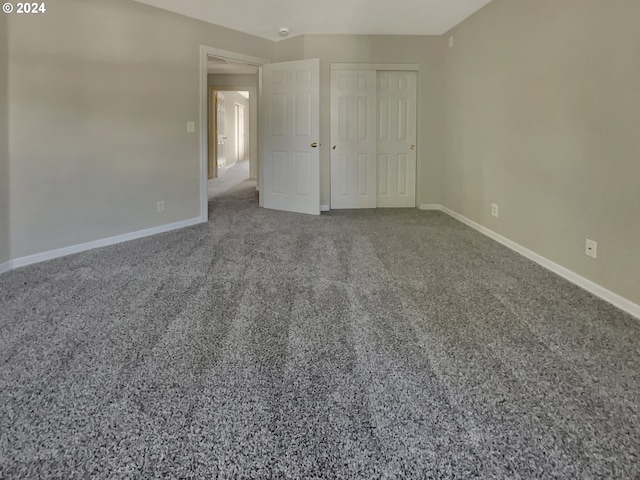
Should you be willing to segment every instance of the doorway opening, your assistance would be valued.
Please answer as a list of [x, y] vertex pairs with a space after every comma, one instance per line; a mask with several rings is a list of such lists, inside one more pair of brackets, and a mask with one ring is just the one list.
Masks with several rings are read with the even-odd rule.
[[[209, 105], [209, 154], [207, 192], [209, 201], [226, 193], [247, 181], [255, 188], [255, 176], [251, 180], [251, 139], [253, 134], [250, 123], [251, 101], [251, 91], [245, 90], [222, 90], [215, 86], [210, 86]], [[212, 82], [219, 80], [219, 76], [212, 78]]]
[[258, 65], [209, 54], [207, 58], [207, 85], [208, 89], [207, 116], [208, 121], [207, 130], [208, 155], [207, 162], [207, 202], [225, 195], [238, 186], [256, 189], [257, 183], [257, 111]]
[[[245, 127], [244, 131], [245, 143], [243, 159], [239, 163], [236, 155], [234, 163], [249, 169], [248, 178], [257, 184], [259, 173], [258, 142], [258, 91], [260, 66], [269, 63], [268, 59], [250, 56], [234, 52], [201, 45], [200, 51], [200, 220], [204, 222], [208, 221], [210, 203], [209, 182], [219, 176], [217, 154], [217, 134], [212, 135], [213, 115], [217, 111], [211, 105], [215, 96], [211, 91], [226, 92], [247, 92], [248, 107], [243, 101], [236, 102], [244, 106]], [[235, 121], [225, 122], [225, 131], [227, 138], [232, 131], [235, 137], [236, 125]], [[223, 168], [229, 166], [228, 160], [230, 147], [226, 138]], [[225, 109], [235, 113], [235, 102], [229, 103], [225, 97]], [[233, 144], [233, 151], [237, 151], [237, 142]], [[225, 173], [231, 172], [232, 166]]]

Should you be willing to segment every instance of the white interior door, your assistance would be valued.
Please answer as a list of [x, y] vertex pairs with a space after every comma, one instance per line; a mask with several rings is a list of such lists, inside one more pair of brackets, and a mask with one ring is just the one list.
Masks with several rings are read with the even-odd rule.
[[377, 97], [378, 106], [377, 173], [378, 180], [377, 207], [415, 207], [416, 141], [417, 71], [379, 71], [377, 77], [378, 82]]
[[261, 132], [262, 146], [260, 158], [261, 166], [261, 183], [260, 194], [263, 206], [267, 208], [313, 214], [320, 214], [319, 134], [319, 59], [306, 60], [262, 65], [261, 118]]
[[375, 208], [377, 200], [376, 187], [376, 71], [333, 70], [331, 81], [331, 137], [332, 141], [331, 164], [331, 209], [358, 208]]
[[216, 112], [217, 117], [216, 124], [217, 146], [217, 163], [219, 167], [226, 165], [226, 142], [227, 138], [226, 134], [225, 109], [225, 96], [220, 92], [216, 92]]

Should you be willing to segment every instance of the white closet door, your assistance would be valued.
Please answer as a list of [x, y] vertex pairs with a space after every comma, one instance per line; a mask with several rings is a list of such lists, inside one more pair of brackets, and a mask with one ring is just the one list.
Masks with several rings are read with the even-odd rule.
[[332, 141], [331, 164], [331, 209], [364, 208], [376, 208], [376, 200], [376, 71], [333, 70], [331, 81], [331, 137]]
[[417, 71], [379, 71], [377, 75], [378, 88], [377, 93], [378, 136], [377, 141], [377, 207], [415, 207], [416, 161], [416, 113], [417, 91]]

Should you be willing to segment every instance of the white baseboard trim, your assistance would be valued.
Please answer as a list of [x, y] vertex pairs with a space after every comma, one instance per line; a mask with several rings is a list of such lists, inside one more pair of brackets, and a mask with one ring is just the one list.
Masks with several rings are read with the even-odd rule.
[[330, 211], [330, 206], [328, 205], [320, 205], [320, 210], [321, 212], [325, 212]]
[[13, 267], [13, 262], [11, 261], [6, 261], [8, 262], [1, 263], [0, 266], [0, 274], [4, 273], [12, 269]]
[[71, 246], [18, 258], [10, 262], [13, 269], [22, 267], [65, 256], [93, 249], [112, 245], [149, 236], [191, 226], [197, 224], [204, 223], [200, 217], [196, 217], [188, 220], [146, 229], [93, 241]]
[[485, 235], [564, 278], [596, 296], [637, 318], [640, 319], [640, 306], [617, 294], [544, 257], [473, 221], [456, 212], [455, 212], [441, 205], [440, 210], [448, 215]]
[[443, 206], [439, 204], [422, 204], [419, 206], [419, 210], [430, 211], [434, 210], [441, 211], [443, 210]]

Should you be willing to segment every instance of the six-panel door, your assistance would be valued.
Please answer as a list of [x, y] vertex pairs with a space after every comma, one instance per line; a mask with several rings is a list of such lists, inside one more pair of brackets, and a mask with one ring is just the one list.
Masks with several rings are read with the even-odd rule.
[[417, 72], [409, 71], [382, 71], [378, 73], [377, 104], [378, 126], [377, 149], [377, 207], [415, 207], [416, 159], [416, 124]]
[[261, 165], [263, 182], [261, 187], [262, 205], [267, 208], [313, 214], [320, 214], [319, 143], [319, 59], [307, 60], [264, 65], [261, 96], [262, 136]]
[[331, 91], [331, 135], [332, 141], [331, 164], [331, 209], [352, 208], [376, 208], [376, 71], [333, 70], [332, 74]]

